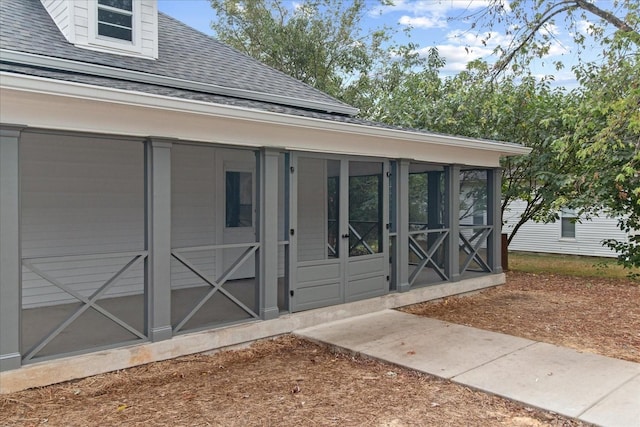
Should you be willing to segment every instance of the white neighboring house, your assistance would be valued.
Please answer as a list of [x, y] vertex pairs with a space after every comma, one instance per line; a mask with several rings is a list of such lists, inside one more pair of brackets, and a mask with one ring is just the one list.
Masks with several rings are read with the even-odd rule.
[[[604, 214], [588, 219], [581, 217], [575, 222], [576, 212], [568, 209], [559, 212], [559, 219], [553, 223], [537, 223], [531, 220], [526, 222], [519, 230], [509, 246], [509, 251], [521, 251], [564, 254], [605, 257], [616, 257], [616, 253], [602, 244], [605, 239], [615, 239], [621, 241], [628, 241], [628, 235], [618, 228], [618, 219]], [[526, 205], [524, 201], [514, 201], [503, 215], [503, 232], [510, 235]]]

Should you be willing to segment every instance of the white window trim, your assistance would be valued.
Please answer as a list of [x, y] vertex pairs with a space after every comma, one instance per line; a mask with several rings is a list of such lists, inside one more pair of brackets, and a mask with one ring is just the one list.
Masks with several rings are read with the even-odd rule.
[[[577, 225], [579, 217], [575, 211], [567, 209], [562, 209], [560, 212], [560, 220], [559, 241], [570, 242], [577, 242]], [[562, 226], [564, 218], [575, 218], [574, 227], [574, 237], [565, 237], [561, 234], [563, 234], [563, 228]], [[564, 212], [566, 211], [572, 211], [570, 212]]]
[[142, 33], [141, 29], [142, 25], [142, 8], [140, 2], [135, 0], [132, 2], [133, 6], [132, 11], [132, 41], [121, 40], [104, 36], [98, 34], [98, 0], [89, 0], [88, 5], [88, 39], [90, 47], [98, 48], [102, 48], [109, 51], [117, 51], [136, 54], [142, 54]]

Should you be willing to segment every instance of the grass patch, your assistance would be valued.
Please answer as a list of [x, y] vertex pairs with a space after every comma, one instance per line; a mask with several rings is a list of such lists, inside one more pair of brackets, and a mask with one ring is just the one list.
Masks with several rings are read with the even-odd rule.
[[585, 277], [617, 278], [626, 279], [631, 271], [617, 264], [616, 260], [611, 258], [593, 257], [569, 255], [557, 254], [539, 254], [520, 252], [509, 252], [509, 270], [540, 274], [545, 273], [570, 276]]

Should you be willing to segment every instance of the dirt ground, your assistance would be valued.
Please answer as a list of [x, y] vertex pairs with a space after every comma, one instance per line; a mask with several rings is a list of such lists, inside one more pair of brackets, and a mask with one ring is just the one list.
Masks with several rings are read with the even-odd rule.
[[248, 349], [185, 357], [53, 386], [0, 396], [0, 424], [6, 426], [54, 425], [59, 426], [133, 425], [162, 426], [428, 426], [580, 426], [578, 422], [540, 411], [409, 370], [373, 361], [331, 352], [326, 348], [291, 336], [287, 336], [260, 342]]
[[[535, 409], [410, 370], [345, 354], [337, 354], [324, 347], [290, 336], [256, 343], [248, 349], [185, 357], [57, 385], [0, 396], [0, 426], [84, 426], [133, 425], [166, 426], [279, 426], [283, 425], [322, 426], [583, 426], [580, 422]], [[462, 298], [449, 298], [440, 302], [416, 305], [403, 310], [437, 318], [568, 346], [633, 361], [640, 361], [640, 287], [637, 283], [602, 279], [587, 280], [554, 276], [510, 273], [507, 285]]]
[[437, 303], [423, 303], [404, 308], [405, 312], [436, 318], [447, 321], [536, 340], [621, 359], [640, 363], [640, 282], [622, 279], [582, 278], [556, 275], [509, 272], [507, 276], [507, 284], [466, 297], [454, 297], [445, 299]]

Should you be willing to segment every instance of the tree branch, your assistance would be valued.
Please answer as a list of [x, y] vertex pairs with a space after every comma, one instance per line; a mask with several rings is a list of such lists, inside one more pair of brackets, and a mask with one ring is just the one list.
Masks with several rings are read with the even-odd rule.
[[601, 18], [613, 25], [617, 28], [622, 31], [629, 32], [636, 32], [631, 26], [621, 19], [609, 12], [599, 8], [593, 3], [591, 3], [585, 0], [574, 0], [577, 7], [584, 9]]
[[[513, 59], [518, 52], [527, 44], [531, 41], [531, 40], [544, 25], [555, 16], [561, 13], [578, 7], [575, 3], [567, 1], [554, 5], [545, 12], [537, 23], [527, 33], [516, 47], [511, 49], [504, 57], [495, 64], [494, 69], [494, 74], [496, 75], [500, 74]], [[552, 9], [562, 4], [566, 4], [567, 5], [552, 12]]]

